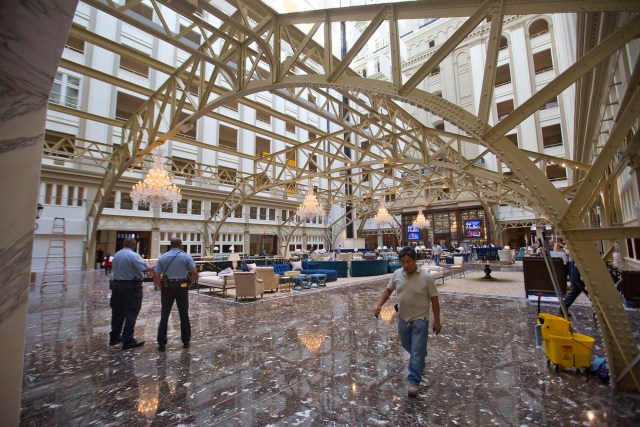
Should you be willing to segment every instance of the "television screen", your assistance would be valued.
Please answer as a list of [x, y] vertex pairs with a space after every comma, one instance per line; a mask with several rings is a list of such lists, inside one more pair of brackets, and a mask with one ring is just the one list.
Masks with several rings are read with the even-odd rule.
[[482, 229], [482, 221], [478, 219], [474, 219], [470, 220], [465, 220], [465, 236], [468, 238], [483, 238]]
[[409, 225], [407, 229], [407, 237], [409, 241], [419, 241], [420, 239], [420, 231], [419, 227], [411, 225]]

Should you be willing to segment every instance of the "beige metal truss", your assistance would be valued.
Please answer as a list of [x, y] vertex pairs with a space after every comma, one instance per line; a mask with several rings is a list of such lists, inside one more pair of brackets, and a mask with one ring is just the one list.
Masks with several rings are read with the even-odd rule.
[[[636, 89], [639, 72], [635, 70], [607, 142], [601, 147], [591, 146], [598, 129], [598, 119], [588, 105], [600, 105], [596, 93], [605, 93], [612, 57], [630, 41], [640, 37], [640, 1], [497, 0], [453, 2], [429, 0], [391, 4], [381, 4], [280, 15], [258, 1], [227, 0], [227, 14], [218, 3], [201, 0], [150, 0], [160, 25], [130, 11], [140, 0], [117, 4], [110, 0], [83, 0], [90, 5], [191, 55], [176, 69], [74, 25], [72, 35], [118, 54], [130, 56], [168, 75], [166, 82], [154, 92], [65, 60], [62, 66], [143, 95], [148, 99], [122, 128], [123, 142], [107, 157], [104, 147], [84, 140], [71, 159], [106, 166], [106, 173], [90, 211], [87, 256], [94, 253], [94, 238], [105, 200], [127, 169], [141, 162], [158, 145], [177, 141], [254, 161], [254, 172], [225, 177], [211, 165], [173, 165], [179, 175], [229, 184], [230, 191], [202, 227], [208, 248], [232, 210], [267, 190], [288, 195], [293, 187], [299, 192], [310, 178], [320, 184], [317, 193], [324, 206], [350, 203], [356, 208], [347, 223], [365, 219], [375, 212], [370, 202], [385, 197], [392, 213], [409, 206], [481, 200], [488, 213], [492, 204], [505, 203], [525, 207], [554, 225], [565, 238], [584, 277], [601, 328], [616, 388], [640, 392], [640, 368], [637, 364], [639, 350], [627, 316], [603, 260], [590, 240], [608, 240], [610, 246], [617, 237], [640, 236], [638, 228], [583, 229], [591, 206], [610, 185], [615, 176], [607, 173], [617, 150], [638, 145], [636, 134], [640, 97]], [[505, 16], [575, 11], [585, 38], [578, 61], [493, 127], [486, 123], [491, 103], [501, 26]], [[461, 107], [417, 87], [428, 74], [478, 27], [487, 15], [493, 19], [487, 34], [487, 58], [478, 116]], [[578, 131], [575, 160], [555, 158], [519, 149], [503, 135], [532, 115], [549, 100], [573, 84], [577, 89], [579, 124], [589, 127]], [[465, 24], [426, 61], [405, 83], [401, 74], [402, 59], [399, 47], [398, 20], [469, 16]], [[284, 143], [285, 149], [262, 156], [230, 150], [209, 141], [193, 141], [178, 134], [206, 116], [252, 130], [258, 134]], [[350, 65], [378, 28], [385, 24], [389, 27], [391, 69], [387, 78], [367, 80], [350, 69]], [[316, 135], [310, 141], [300, 141], [233, 119], [219, 108], [235, 101], [291, 123]], [[328, 121], [332, 131], [322, 130], [246, 97], [266, 91]], [[331, 24], [343, 21], [358, 21], [370, 23], [340, 61], [331, 50]], [[577, 181], [569, 188], [558, 191], [542, 171], [548, 162], [565, 163], [576, 170]], [[430, 129], [401, 108], [402, 103], [421, 108], [444, 119], [460, 130], [458, 134]], [[477, 165], [486, 154], [494, 155], [509, 168], [510, 174], [496, 173]], [[180, 34], [172, 32], [163, 13], [167, 7], [188, 23]], [[301, 223], [288, 218], [275, 232], [287, 243]], [[45, 154], [53, 158], [70, 155], [62, 142], [47, 145]], [[75, 111], [82, 118], [118, 125], [113, 120]], [[464, 143], [478, 145], [480, 155], [465, 157]], [[202, 43], [199, 47], [185, 38], [190, 30], [200, 35]], [[221, 23], [215, 26], [203, 19], [203, 13], [213, 15]], [[604, 199], [604, 205], [615, 218], [613, 202]], [[496, 231], [503, 229], [495, 218], [489, 218]], [[58, 111], [73, 113], [69, 108], [51, 106]], [[620, 26], [611, 23], [628, 14]], [[328, 234], [326, 239], [333, 242], [336, 234]], [[309, 25], [305, 32], [295, 24]]]

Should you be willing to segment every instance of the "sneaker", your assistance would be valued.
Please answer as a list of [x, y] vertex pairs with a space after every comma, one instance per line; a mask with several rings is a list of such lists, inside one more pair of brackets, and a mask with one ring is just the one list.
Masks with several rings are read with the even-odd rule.
[[158, 351], [161, 351], [162, 352], [166, 350], [166, 344], [159, 344], [158, 347]]
[[122, 348], [124, 350], [136, 348], [143, 346], [145, 343], [145, 341], [131, 341], [133, 342], [123, 343]]
[[408, 387], [408, 396], [414, 398], [418, 396], [419, 390], [419, 385], [410, 383]]

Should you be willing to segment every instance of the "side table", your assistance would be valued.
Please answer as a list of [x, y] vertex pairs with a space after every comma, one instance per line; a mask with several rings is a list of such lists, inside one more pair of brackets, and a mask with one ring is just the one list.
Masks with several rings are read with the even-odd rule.
[[316, 273], [314, 274], [310, 274], [308, 275], [309, 279], [309, 283], [310, 287], [314, 285], [317, 287], [326, 287], [326, 281], [327, 275], [325, 274], [320, 273]]

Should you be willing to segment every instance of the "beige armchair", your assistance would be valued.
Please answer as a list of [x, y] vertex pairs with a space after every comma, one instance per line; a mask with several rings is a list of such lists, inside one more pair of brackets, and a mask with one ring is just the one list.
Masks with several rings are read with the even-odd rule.
[[336, 260], [343, 261], [348, 261], [348, 263], [351, 259], [351, 253], [338, 253], [336, 259]]
[[262, 267], [256, 267], [255, 272], [257, 278], [263, 281], [263, 288], [266, 293], [266, 291], [277, 292], [279, 287], [280, 276], [274, 272], [274, 267], [264, 266]]
[[227, 290], [235, 288], [234, 278], [231, 276], [220, 276], [215, 272], [203, 271], [198, 274], [197, 282], [198, 288], [198, 292], [200, 291], [200, 287], [208, 287], [210, 292], [221, 292], [223, 297], [226, 297]]
[[234, 272], [234, 278], [236, 290], [236, 300], [239, 298], [256, 298], [259, 294], [262, 298], [263, 292], [263, 281], [257, 278], [255, 272]]

